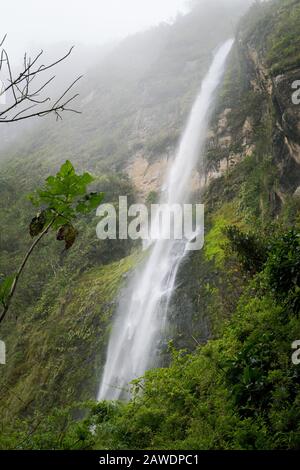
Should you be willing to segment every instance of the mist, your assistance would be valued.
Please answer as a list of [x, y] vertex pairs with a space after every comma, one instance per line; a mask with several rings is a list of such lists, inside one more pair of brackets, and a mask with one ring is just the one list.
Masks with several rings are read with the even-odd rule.
[[11, 54], [18, 57], [22, 55], [25, 49], [29, 50], [55, 43], [66, 42], [88, 45], [100, 45], [119, 40], [133, 33], [144, 30], [161, 22], [172, 22], [176, 17], [178, 13], [185, 13], [188, 9], [188, 0], [88, 0], [84, 2], [77, 0], [70, 2], [56, 0], [41, 2], [37, 0], [28, 0], [24, 2], [18, 2], [17, 8], [15, 2], [6, 2], [1, 7], [2, 30], [0, 36], [8, 34], [6, 45]]
[[[83, 100], [95, 89], [105, 85], [112, 89], [112, 102], [116, 101], [116, 91], [122, 83], [138, 83], [152, 67], [158, 67], [161, 77], [169, 76], [169, 83], [165, 86], [163, 77], [157, 90], [155, 86], [151, 94], [154, 101], [156, 92], [165, 98], [171, 94], [180, 93], [176, 84], [174, 93], [169, 85], [176, 75], [183, 73], [187, 60], [191, 63], [199, 58], [206, 51], [218, 46], [220, 41], [234, 34], [233, 25], [250, 4], [250, 0], [88, 0], [83, 4], [77, 0], [73, 2], [43, 2], [43, 7], [35, 0], [29, 0], [25, 3], [19, 3], [17, 11], [13, 4], [6, 2], [1, 11], [3, 28], [0, 37], [7, 33], [5, 46], [16, 74], [21, 69], [25, 50], [32, 58], [44, 49], [43, 62], [48, 64], [63, 56], [72, 45], [76, 46], [70, 57], [55, 67], [56, 77], [47, 89], [51, 97], [56, 97], [77, 77], [83, 75], [85, 81], [76, 88]], [[3, 127], [0, 132], [2, 144], [10, 142], [24, 130], [35, 126], [36, 120], [28, 122], [24, 121], [17, 126], [11, 125]], [[173, 42], [182, 41], [189, 46], [189, 55], [182, 55], [180, 48], [169, 54]], [[201, 75], [206, 62], [201, 59], [197, 69]], [[0, 79], [7, 80], [3, 70], [0, 75]], [[138, 99], [135, 91], [134, 103]], [[102, 102], [101, 109], [103, 115], [104, 104]], [[188, 89], [193, 90], [190, 82]], [[82, 126], [86, 118], [82, 117]]]

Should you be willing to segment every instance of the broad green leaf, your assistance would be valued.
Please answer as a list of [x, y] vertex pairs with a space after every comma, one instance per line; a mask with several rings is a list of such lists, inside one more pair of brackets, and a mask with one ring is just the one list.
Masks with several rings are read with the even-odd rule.
[[[86, 172], [81, 175], [76, 174], [73, 165], [67, 160], [61, 167], [59, 172], [54, 176], [49, 176], [46, 180], [46, 185], [42, 188], [38, 189], [34, 194], [30, 195], [31, 202], [36, 206], [40, 206], [46, 212], [57, 218], [53, 226], [54, 229], [58, 229], [64, 225], [69, 223], [76, 218], [76, 213], [86, 214], [97, 208], [103, 200], [104, 194], [95, 192], [87, 193], [87, 186], [93, 182], [93, 176]], [[40, 217], [36, 217], [31, 221], [30, 232], [32, 236], [37, 236], [43, 228], [43, 221]]]
[[87, 185], [91, 184], [94, 180], [94, 178], [88, 173], [84, 173], [81, 177], [82, 183], [86, 185]]
[[47, 184], [50, 186], [54, 186], [56, 182], [56, 178], [53, 176], [49, 176], [46, 180]]
[[64, 177], [66, 176], [75, 174], [75, 172], [74, 168], [72, 164], [68, 159], [61, 167], [59, 172], [57, 176], [61, 176]]

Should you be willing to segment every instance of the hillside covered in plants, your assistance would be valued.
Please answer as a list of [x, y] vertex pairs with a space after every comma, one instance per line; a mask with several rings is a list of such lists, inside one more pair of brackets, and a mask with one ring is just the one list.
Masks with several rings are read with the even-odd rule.
[[82, 116], [73, 115], [57, 126], [48, 119], [25, 133], [22, 142], [17, 139], [0, 153], [0, 197], [0, 277], [12, 274], [22, 259], [24, 248], [29, 242], [28, 226], [35, 213], [27, 194], [42, 186], [49, 175], [56, 173], [65, 160], [70, 159], [77, 171], [93, 174], [92, 191], [104, 193], [104, 201], [118, 204], [119, 195], [128, 195], [129, 201], [150, 203], [156, 200], [166, 168], [176, 149], [196, 93], [218, 45], [229, 37], [236, 36], [209, 124], [203, 158], [199, 160], [196, 177], [203, 182], [193, 188], [193, 201], [205, 204], [205, 241], [203, 249], [189, 254], [180, 266], [175, 291], [169, 304], [167, 341], [163, 344], [161, 366], [147, 371], [144, 376], [133, 381], [131, 399], [126, 401], [95, 401], [118, 300], [137, 267], [144, 264], [146, 255], [139, 241], [98, 240], [96, 236], [97, 213], [84, 214], [76, 223], [77, 238], [72, 249], [65, 252], [54, 238], [46, 238], [32, 257], [22, 278], [9, 314], [0, 327], [0, 336], [6, 343], [8, 363], [0, 369], [0, 449], [127, 449], [261, 450], [300, 449], [300, 366], [292, 362], [292, 343], [300, 339], [300, 101], [297, 105], [295, 82], [300, 79], [300, 0], [272, 0], [268, 2], [230, 2], [226, 8], [196, 4], [191, 12], [170, 25], [163, 25], [125, 40], [84, 79], [80, 91]]

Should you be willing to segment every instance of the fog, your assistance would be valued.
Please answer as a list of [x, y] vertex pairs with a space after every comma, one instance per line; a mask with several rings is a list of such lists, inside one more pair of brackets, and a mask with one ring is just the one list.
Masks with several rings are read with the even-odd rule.
[[[119, 96], [111, 83], [114, 77], [114, 84], [132, 83], [147, 75], [147, 71], [156, 63], [153, 73], [159, 85], [153, 87], [150, 100], [159, 101], [166, 96], [179, 96], [179, 83], [173, 83], [174, 91], [169, 85], [179, 71], [185, 70], [186, 62], [192, 62], [208, 49], [213, 49], [220, 41], [232, 36], [235, 23], [252, 0], [85, 0], [85, 2], [61, 0], [43, 1], [28, 0], [19, 3], [8, 2], [1, 7], [2, 30], [0, 37], [7, 33], [5, 47], [9, 54], [14, 77], [23, 69], [23, 53], [27, 51], [32, 58], [43, 48], [45, 52], [39, 63], [47, 65], [63, 56], [72, 44], [77, 45], [69, 58], [43, 74], [34, 83], [40, 85], [52, 77], [53, 71], [56, 77], [47, 88], [45, 97], [50, 96], [55, 101], [76, 77], [83, 75], [84, 79], [76, 86], [76, 90], [84, 100], [93, 89], [101, 84], [109, 83], [114, 91], [108, 103], [107, 113], [120, 108], [118, 97], [124, 99], [125, 91]], [[35, 125], [35, 119], [1, 127], [1, 143], [8, 143], [24, 129]], [[163, 25], [158, 28], [153, 28], [162, 23], [174, 23], [178, 13], [187, 13], [192, 12], [179, 19], [172, 27]], [[4, 66], [0, 74], [0, 81], [7, 82], [9, 73]], [[125, 102], [135, 102], [136, 98], [126, 98]], [[130, 37], [118, 45], [118, 41], [127, 36]], [[9, 95], [5, 97], [9, 103], [14, 97]], [[145, 34], [133, 34], [145, 30], [150, 30]], [[185, 48], [173, 46], [177, 43], [183, 44]], [[105, 103], [101, 103], [101, 111], [105, 108]], [[198, 67], [200, 73], [202, 63]]]
[[14, 57], [21, 56], [25, 49], [34, 49], [51, 43], [66, 42], [100, 45], [123, 38], [133, 33], [146, 29], [163, 21], [172, 21], [178, 13], [187, 11], [187, 0], [71, 0], [45, 0], [27, 0], [23, 2], [6, 2], [1, 5], [1, 24], [3, 29], [0, 35], [8, 34], [6, 46]]

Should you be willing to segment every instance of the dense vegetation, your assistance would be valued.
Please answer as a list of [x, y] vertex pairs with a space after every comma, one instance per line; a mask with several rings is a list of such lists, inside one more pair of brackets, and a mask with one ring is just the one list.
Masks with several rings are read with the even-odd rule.
[[[24, 278], [14, 305], [15, 318], [10, 319], [3, 330], [9, 353], [5, 374], [0, 378], [2, 427], [0, 431], [0, 448], [52, 449], [297, 449], [300, 445], [300, 368], [292, 363], [292, 342], [300, 338], [300, 200], [294, 195], [299, 182], [299, 170], [285, 145], [286, 138], [293, 145], [299, 141], [299, 134], [289, 131], [290, 95], [278, 98], [276, 89], [268, 91], [279, 73], [286, 77], [288, 89], [290, 75], [298, 66], [299, 0], [275, 0], [255, 4], [239, 25], [236, 43], [212, 121], [215, 136], [207, 151], [206, 171], [218, 170], [221, 161], [235, 157], [235, 164], [209, 184], [204, 196], [207, 211], [205, 248], [188, 258], [180, 270], [177, 290], [170, 306], [170, 334], [173, 338], [164, 362], [168, 366], [153, 370], [133, 383], [133, 397], [129, 403], [83, 401], [95, 396], [116, 297], [124, 279], [141, 258], [137, 246], [131, 244], [100, 242], [95, 239], [96, 217], [88, 216], [80, 222], [80, 233], [73, 252], [62, 254], [53, 243], [43, 247], [38, 256], [33, 257], [28, 277]], [[199, 15], [179, 20], [174, 30], [164, 25], [159, 28], [159, 40], [164, 44], [162, 56], [153, 58], [148, 70], [142, 60], [134, 72], [145, 92], [143, 123], [147, 123], [147, 131], [135, 130], [130, 139], [130, 148], [124, 145], [127, 128], [132, 129], [128, 112], [138, 82], [127, 74], [126, 93], [124, 82], [118, 84], [113, 102], [104, 85], [97, 105], [104, 108], [103, 134], [94, 135], [94, 119], [99, 110], [94, 104], [83, 134], [93, 136], [85, 153], [75, 137], [75, 160], [85, 154], [80, 164], [105, 176], [95, 178], [94, 191], [105, 191], [106, 201], [116, 201], [119, 194], [135, 197], [133, 188], [125, 175], [111, 171], [111, 163], [118, 168], [126, 166], [128, 157], [142, 151], [150, 159], [156, 158], [177, 140], [199, 78], [199, 69], [207, 63], [208, 54], [198, 50]], [[23, 159], [15, 157], [15, 163], [5, 164], [0, 180], [1, 208], [5, 229], [1, 234], [1, 268], [7, 274], [18, 263], [30, 212], [22, 194], [30, 191], [49, 165], [49, 158], [55, 166], [62, 156], [59, 140], [49, 156], [48, 143], [32, 142], [28, 147], [32, 152], [26, 161], [27, 178], [20, 178]], [[218, 143], [220, 116], [228, 108], [226, 131], [231, 137], [228, 147]], [[203, 28], [203, 34], [210, 37], [209, 50], [229, 31], [224, 25], [217, 39]], [[153, 203], [158, 195], [152, 190], [146, 200]], [[149, 48], [153, 32], [143, 37]], [[111, 58], [117, 78], [121, 71]], [[250, 122], [249, 135], [244, 133], [245, 122]], [[21, 195], [14, 194], [17, 177]], [[131, 39], [125, 45], [132, 52]], [[168, 82], [170, 94], [163, 93]], [[136, 96], [136, 107], [142, 105]]]
[[[11, 436], [5, 429], [6, 438], [1, 438], [2, 446], [35, 448], [168, 449], [297, 449], [300, 443], [299, 406], [300, 397], [299, 368], [293, 365], [291, 344], [300, 334], [300, 284], [299, 280], [300, 250], [300, 221], [297, 215], [293, 229], [286, 230], [283, 222], [275, 225], [262, 236], [260, 232], [248, 234], [229, 227], [226, 231], [228, 240], [224, 248], [226, 257], [237, 255], [237, 263], [249, 278], [245, 290], [231, 319], [225, 323], [219, 339], [211, 340], [192, 354], [184, 350], [178, 351], [170, 344], [172, 362], [169, 367], [148, 371], [143, 379], [136, 380], [133, 384], [133, 398], [128, 404], [102, 402], [98, 404], [88, 403], [57, 410], [50, 416], [46, 418], [38, 413], [27, 422], [18, 421], [18, 432], [12, 430]], [[81, 411], [88, 411], [88, 416], [79, 424], [71, 418]], [[259, 263], [262, 242], [266, 259]], [[251, 237], [252, 243], [245, 257], [245, 247]], [[256, 266], [254, 276], [252, 266]]]
[[[66, 159], [70, 159], [78, 171], [92, 173], [95, 179], [90, 191], [105, 192], [104, 203], [113, 202], [117, 207], [119, 195], [128, 196], [130, 205], [136, 198], [136, 191], [124, 170], [140, 153], [149, 159], [155, 159], [170, 146], [176, 143], [202, 76], [211, 57], [211, 51], [228, 35], [232, 25], [223, 19], [231, 16], [234, 23], [239, 14], [234, 0], [229, 10], [218, 8], [218, 0], [206, 12], [200, 7], [186, 17], [180, 17], [173, 26], [164, 24], [126, 40], [88, 74], [79, 90], [82, 102], [77, 104], [83, 112], [82, 116], [71, 115], [61, 123], [49, 122], [40, 123], [20, 136], [9, 148], [1, 149], [0, 202], [1, 225], [0, 238], [0, 278], [7, 277], [14, 273], [22, 260], [23, 254], [30, 245], [28, 226], [32, 218], [32, 207], [26, 196], [43, 184], [48, 174], [55, 174]], [[138, 260], [137, 245], [129, 241], [99, 241], [96, 236], [97, 219], [95, 211], [80, 218], [77, 227], [79, 233], [73, 250], [66, 252], [52, 239], [40, 244], [40, 249], [32, 256], [16, 293], [9, 318], [1, 326], [1, 338], [7, 343], [7, 365], [1, 371], [1, 420], [12, 420], [21, 413], [26, 416], [37, 410], [47, 414], [54, 405], [63, 406], [75, 401], [95, 397], [117, 294], [128, 273]], [[213, 18], [217, 26], [217, 34], [211, 34], [210, 27]], [[149, 200], [156, 196], [150, 193]]]
[[[268, 254], [263, 267], [249, 283], [232, 318], [225, 326], [221, 339], [210, 341], [193, 354], [174, 351], [172, 365], [168, 368], [148, 372], [143, 380], [135, 382], [136, 395], [129, 404], [105, 408], [104, 403], [94, 412], [99, 423], [96, 445], [112, 448], [239, 449], [258, 449], [299, 448], [300, 442], [299, 411], [300, 390], [299, 371], [291, 362], [291, 343], [300, 335], [299, 316], [299, 286], [300, 238], [299, 228], [297, 233], [291, 230], [270, 239], [266, 247]], [[233, 244], [239, 253], [239, 244]]]

